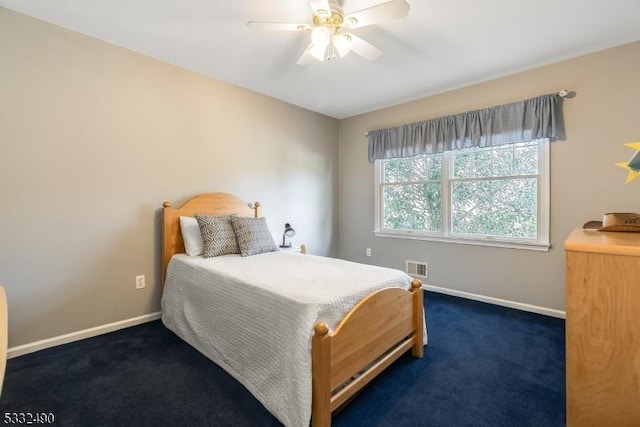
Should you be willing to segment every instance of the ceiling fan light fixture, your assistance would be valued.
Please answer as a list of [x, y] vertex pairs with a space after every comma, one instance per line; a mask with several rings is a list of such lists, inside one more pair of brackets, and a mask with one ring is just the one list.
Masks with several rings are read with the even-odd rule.
[[313, 28], [311, 36], [311, 40], [314, 45], [319, 47], [326, 48], [329, 43], [331, 39], [331, 33], [328, 28], [321, 26]]
[[357, 18], [353, 17], [349, 17], [344, 20], [344, 25], [348, 27], [353, 27], [357, 25], [358, 23], [358, 22]]
[[340, 57], [344, 57], [345, 55], [349, 53], [352, 47], [352, 40], [350, 36], [345, 34], [337, 33], [332, 38], [333, 44]]
[[328, 52], [332, 37], [331, 32], [327, 27], [321, 26], [316, 26], [312, 31], [311, 35], [311, 39], [312, 43], [309, 49], [309, 53], [316, 59], [320, 61], [325, 61], [327, 58]]
[[319, 61], [325, 61], [325, 57], [327, 52], [327, 47], [328, 45], [321, 46], [321, 45], [312, 44], [308, 50], [308, 52], [311, 56]]

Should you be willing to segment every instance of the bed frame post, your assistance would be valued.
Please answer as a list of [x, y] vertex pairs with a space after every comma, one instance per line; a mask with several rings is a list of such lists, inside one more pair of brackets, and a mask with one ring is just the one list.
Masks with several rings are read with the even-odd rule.
[[413, 357], [422, 358], [424, 353], [424, 343], [423, 324], [424, 320], [423, 305], [423, 297], [422, 284], [420, 280], [415, 279], [411, 282], [413, 299], [414, 327], [415, 332], [414, 345], [411, 350]]
[[315, 325], [314, 329], [315, 333], [312, 339], [312, 417], [312, 427], [329, 427], [331, 424], [331, 399], [330, 376], [330, 343], [329, 328], [326, 323], [320, 322]]
[[260, 212], [259, 212], [261, 204], [261, 203], [257, 201], [255, 202], [254, 203], [253, 209], [254, 211], [254, 216], [255, 218], [259, 218], [260, 216]]
[[168, 237], [173, 232], [171, 227], [173, 222], [171, 216], [173, 212], [171, 202], [165, 201], [163, 204], [163, 236], [162, 259], [161, 275], [160, 288], [163, 289], [166, 276], [166, 268], [170, 258], [173, 256], [172, 243]]

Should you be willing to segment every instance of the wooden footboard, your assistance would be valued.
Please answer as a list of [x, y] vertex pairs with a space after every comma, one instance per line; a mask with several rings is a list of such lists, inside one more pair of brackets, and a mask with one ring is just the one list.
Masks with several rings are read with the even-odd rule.
[[315, 324], [315, 334], [312, 339], [312, 364], [313, 382], [312, 427], [331, 426], [331, 413], [353, 396], [395, 360], [410, 349], [415, 357], [422, 358], [424, 349], [423, 324], [424, 320], [421, 284], [420, 280], [414, 280], [410, 291], [397, 288], [383, 289], [367, 297], [354, 307], [332, 332], [325, 323]]

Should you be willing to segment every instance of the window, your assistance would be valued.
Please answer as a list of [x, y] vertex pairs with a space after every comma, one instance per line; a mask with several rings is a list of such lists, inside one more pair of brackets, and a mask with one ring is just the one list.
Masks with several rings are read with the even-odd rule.
[[549, 174], [548, 169], [549, 145], [547, 139], [487, 148], [478, 148], [449, 151], [440, 154], [422, 155], [410, 158], [376, 160], [376, 235], [463, 243], [481, 245], [544, 250], [549, 249]]

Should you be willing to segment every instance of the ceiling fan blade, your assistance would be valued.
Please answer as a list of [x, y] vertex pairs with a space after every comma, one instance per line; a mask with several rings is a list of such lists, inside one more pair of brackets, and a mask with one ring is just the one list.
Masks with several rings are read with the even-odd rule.
[[313, 10], [314, 14], [323, 17], [327, 17], [331, 15], [331, 8], [328, 0], [308, 0], [309, 4]]
[[382, 51], [376, 47], [367, 42], [351, 33], [345, 33], [351, 40], [351, 50], [360, 56], [367, 60], [372, 61], [376, 60], [382, 55]]
[[345, 26], [351, 28], [362, 27], [378, 23], [389, 20], [402, 18], [408, 15], [410, 5], [404, 0], [392, 0], [381, 4], [358, 11], [345, 16], [344, 20]]
[[313, 44], [309, 44], [308, 46], [300, 57], [297, 62], [297, 65], [304, 66], [309, 65], [314, 59], [315, 58], [311, 55], [310, 50], [312, 48]]
[[247, 21], [247, 26], [253, 29], [261, 30], [276, 31], [307, 31], [312, 28], [309, 24], [297, 23], [274, 22], [256, 21]]

